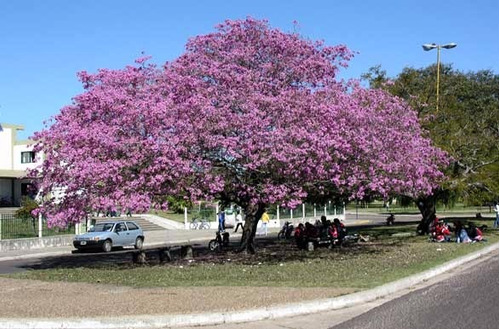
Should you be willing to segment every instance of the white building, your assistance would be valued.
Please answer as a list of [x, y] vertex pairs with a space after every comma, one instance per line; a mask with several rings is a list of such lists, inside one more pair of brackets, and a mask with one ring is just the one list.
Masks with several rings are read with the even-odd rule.
[[41, 163], [41, 160], [37, 158], [32, 149], [33, 140], [17, 140], [17, 132], [25, 128], [20, 125], [16, 125], [1, 123], [0, 127], [0, 206], [19, 206], [22, 196], [33, 194], [29, 186], [31, 181], [25, 178], [27, 169], [31, 169]]

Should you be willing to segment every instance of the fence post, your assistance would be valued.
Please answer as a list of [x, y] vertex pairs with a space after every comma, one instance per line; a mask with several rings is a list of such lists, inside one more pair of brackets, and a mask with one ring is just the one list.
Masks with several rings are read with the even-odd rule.
[[317, 217], [316, 208], [316, 204], [313, 204], [313, 217], [316, 218]]
[[278, 204], [277, 207], [276, 211], [277, 219], [278, 227], [280, 227], [281, 226], [280, 221], [280, 207]]
[[3, 214], [0, 214], [0, 240], [2, 240], [2, 228]]
[[305, 219], [305, 205], [303, 202], [302, 207], [302, 218], [304, 222]]
[[184, 207], [184, 225], [186, 230], [190, 229], [189, 228], [187, 218], [187, 207]]
[[327, 215], [327, 207], [325, 203], [324, 210], [324, 214], [326, 218]]
[[38, 218], [38, 237], [41, 238], [42, 238], [42, 230], [43, 228], [42, 215], [43, 214], [39, 213]]

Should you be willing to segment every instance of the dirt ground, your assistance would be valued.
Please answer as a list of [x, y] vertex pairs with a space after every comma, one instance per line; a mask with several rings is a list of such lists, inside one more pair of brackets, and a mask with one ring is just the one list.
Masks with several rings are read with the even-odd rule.
[[[140, 288], [110, 285], [99, 283], [46, 282], [42, 281], [5, 278], [0, 278], [0, 318], [37, 318], [110, 316], [199, 313], [214, 311], [232, 311], [325, 298], [330, 298], [354, 292], [352, 288], [333, 287], [307, 288], [275, 287], [254, 287], [196, 287]], [[236, 255], [230, 249], [222, 253], [210, 253], [204, 248], [196, 248], [195, 255], [196, 263], [223, 263], [230, 253], [235, 262], [248, 263], [263, 261], [278, 261], [282, 258], [294, 257], [293, 246], [289, 244], [276, 244], [273, 239], [261, 241], [258, 255]], [[76, 257], [66, 256], [47, 258], [26, 268], [31, 270], [70, 267], [105, 267], [111, 265], [124, 264], [128, 266], [132, 259], [131, 254], [125, 251], [109, 255], [100, 253], [80, 255]], [[149, 252], [147, 256], [152, 266], [158, 263], [157, 253]], [[169, 264], [175, 266], [185, 261], [179, 255], [174, 253], [174, 260]]]
[[214, 287], [162, 288], [136, 288], [97, 284], [57, 282], [48, 282], [0, 278], [0, 300], [2, 301], [0, 309], [0, 317], [7, 318], [23, 318], [32, 317], [37, 318], [110, 316], [129, 315], [193, 313], [215, 311], [232, 311], [323, 298], [333, 297], [353, 292], [352, 289], [338, 288], [280, 288], [258, 287], [232, 287], [228, 288]]

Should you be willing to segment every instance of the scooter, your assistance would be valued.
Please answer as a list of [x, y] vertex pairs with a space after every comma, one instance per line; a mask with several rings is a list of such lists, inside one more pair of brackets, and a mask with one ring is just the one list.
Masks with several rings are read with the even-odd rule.
[[227, 247], [229, 244], [229, 233], [227, 232], [222, 232], [217, 231], [216, 234], [216, 238], [209, 241], [209, 242], [208, 246], [210, 251], [222, 250], [222, 248]]
[[394, 214], [389, 214], [391, 215], [387, 217], [386, 220], [387, 226], [391, 226], [394, 225], [395, 219], [395, 218]]
[[290, 239], [291, 236], [294, 229], [294, 226], [288, 221], [286, 221], [278, 234], [278, 239], [286, 239], [286, 240]]

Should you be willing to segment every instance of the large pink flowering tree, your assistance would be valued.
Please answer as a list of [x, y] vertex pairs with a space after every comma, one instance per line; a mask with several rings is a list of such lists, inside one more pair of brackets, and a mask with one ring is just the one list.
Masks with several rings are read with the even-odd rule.
[[41, 190], [45, 197], [42, 210], [53, 225], [81, 221], [88, 211], [116, 206], [142, 212], [152, 206], [167, 207], [166, 196], [178, 196], [195, 201], [208, 198], [241, 205], [247, 218], [242, 239], [242, 249], [254, 252], [253, 242], [258, 222], [265, 208], [273, 203], [293, 207], [309, 196], [335, 195], [347, 198], [360, 198], [375, 194], [384, 196], [394, 193], [416, 196], [429, 193], [442, 177], [439, 167], [446, 162], [446, 155], [433, 146], [420, 127], [416, 112], [400, 99], [380, 90], [366, 90], [354, 82], [337, 81], [336, 75], [340, 67], [345, 67], [353, 54], [344, 46], [332, 47], [271, 28], [267, 22], [249, 18], [220, 24], [214, 33], [189, 39], [184, 55], [162, 67], [149, 64], [144, 57], [134, 65], [120, 70], [101, 70], [95, 74], [79, 73], [86, 92], [75, 97], [73, 105], [63, 108], [46, 129], [35, 135], [37, 151], [43, 152], [45, 159], [38, 171]]

